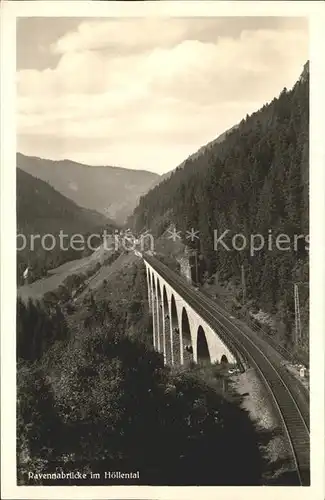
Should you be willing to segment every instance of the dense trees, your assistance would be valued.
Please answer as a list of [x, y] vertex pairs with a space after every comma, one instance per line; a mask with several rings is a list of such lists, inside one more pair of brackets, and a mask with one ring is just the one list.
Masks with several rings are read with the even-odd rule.
[[[164, 368], [161, 356], [138, 342], [118, 331], [106, 328], [104, 332], [99, 329], [82, 335], [78, 342], [71, 342], [63, 351], [51, 348], [44, 358], [39, 369], [21, 372], [18, 395], [19, 401], [19, 443], [27, 449], [35, 471], [49, 472], [74, 470], [89, 471], [102, 473], [106, 470], [140, 470], [140, 480], [132, 484], [260, 484], [263, 464], [258, 447], [257, 434], [246, 413], [237, 404], [228, 402], [221, 396], [190, 374], [171, 374]], [[29, 462], [20, 459], [19, 472], [21, 481]], [[96, 484], [107, 484], [103, 477]], [[88, 476], [88, 483], [93, 483]]]
[[[76, 470], [101, 474], [101, 478], [95, 480], [95, 484], [107, 484], [103, 472], [109, 470], [129, 471], [140, 470], [140, 479], [126, 484], [186, 485], [205, 484], [251, 485], [261, 484], [264, 464], [259, 448], [260, 437], [245, 411], [241, 410], [238, 403], [227, 399], [194, 371], [186, 373], [165, 368], [161, 355], [152, 350], [142, 322], [147, 313], [145, 269], [143, 265], [137, 264], [119, 270], [97, 293], [91, 294], [86, 307], [91, 322], [84, 327], [78, 322], [78, 330], [62, 336], [54, 326], [58, 321], [55, 311], [43, 309], [44, 305], [18, 304], [18, 334], [19, 353], [17, 399], [17, 444], [19, 484], [33, 484], [32, 480], [28, 481], [27, 471], [44, 472], [67, 472]], [[50, 339], [32, 357], [29, 350], [23, 351], [25, 335], [47, 338], [51, 330]], [[36, 332], [34, 333], [35, 319], [41, 317]], [[37, 484], [58, 484], [45, 479]], [[83, 484], [94, 484], [89, 475]], [[77, 484], [70, 479], [59, 484]]]
[[142, 263], [138, 262], [128, 265], [123, 265], [123, 259], [121, 262], [121, 268], [111, 275], [102, 288], [97, 291], [95, 308], [100, 311], [104, 311], [108, 306], [112, 316], [119, 324], [123, 332], [126, 332], [129, 336], [137, 338], [148, 345], [152, 345], [152, 320], [148, 310], [147, 297], [148, 295], [145, 269]]
[[17, 299], [17, 359], [33, 362], [40, 359], [50, 346], [56, 341], [66, 340], [68, 336], [68, 331], [65, 319], [60, 307], [56, 305], [52, 306], [48, 306], [44, 301], [35, 303], [30, 299], [26, 305], [21, 299]]
[[[308, 234], [308, 140], [309, 118], [309, 72], [306, 64], [303, 74], [291, 91], [284, 89], [277, 98], [257, 112], [245, 119], [227, 135], [224, 141], [202, 151], [200, 155], [186, 161], [183, 169], [178, 169], [166, 180], [142, 197], [133, 217], [133, 223], [137, 230], [148, 228], [158, 236], [162, 233], [163, 221], [174, 223], [183, 234], [192, 227], [199, 231], [200, 240], [193, 243], [204, 258], [205, 264], [202, 268], [211, 274], [218, 270], [220, 281], [235, 277], [240, 284], [241, 265], [245, 267], [247, 298], [254, 299], [262, 309], [274, 314], [287, 314], [288, 324], [287, 336], [289, 340], [293, 321], [293, 283], [299, 274], [299, 281], [308, 282], [308, 247], [304, 239]], [[250, 236], [259, 233], [264, 237], [265, 245], [252, 255], [250, 245]], [[233, 249], [232, 236], [242, 234], [248, 243], [242, 250]], [[230, 231], [224, 240], [230, 251], [220, 245], [215, 249], [214, 229], [219, 236], [226, 230]], [[276, 237], [282, 233], [288, 236], [290, 245], [282, 245], [283, 250], [276, 247]], [[308, 310], [308, 297], [303, 293], [301, 306], [304, 311]], [[244, 239], [239, 236], [236, 245], [239, 249]], [[308, 335], [308, 324], [304, 323], [304, 335]], [[271, 235], [274, 241], [271, 249], [268, 243]], [[295, 244], [295, 235], [303, 235]]]

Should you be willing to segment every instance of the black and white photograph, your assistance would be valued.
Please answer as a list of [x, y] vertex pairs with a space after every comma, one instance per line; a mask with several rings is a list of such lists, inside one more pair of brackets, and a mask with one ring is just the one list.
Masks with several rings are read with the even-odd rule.
[[[85, 487], [175, 487], [280, 487], [310, 487], [311, 483], [311, 420], [314, 378], [310, 338], [322, 348], [323, 322], [311, 321], [310, 252], [310, 202], [311, 122], [310, 97], [314, 66], [310, 48], [312, 25], [308, 16], [278, 8], [273, 16], [265, 15], [246, 14], [210, 15], [186, 15], [186, 8], [176, 15], [126, 15], [109, 14], [84, 16], [71, 4], [72, 15], [34, 14], [17, 15], [15, 22], [15, 64], [15, 80], [12, 84], [15, 148], [11, 150], [15, 225], [10, 226], [15, 239], [10, 290], [1, 300], [14, 296], [15, 331], [3, 331], [14, 343], [6, 352], [11, 356], [15, 405], [11, 418], [16, 437], [12, 449], [16, 470], [9, 472], [23, 498], [40, 498], [35, 487], [51, 487], [59, 499], [73, 485], [74, 496]], [[320, 167], [316, 160], [312, 168], [315, 178]], [[322, 434], [312, 438], [323, 442]]]

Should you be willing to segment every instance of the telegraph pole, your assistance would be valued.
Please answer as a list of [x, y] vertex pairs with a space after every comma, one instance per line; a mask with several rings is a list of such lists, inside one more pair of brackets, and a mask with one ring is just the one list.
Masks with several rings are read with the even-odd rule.
[[294, 294], [295, 314], [295, 343], [296, 345], [301, 338], [301, 325], [300, 308], [299, 291], [298, 286], [299, 284], [304, 285], [309, 285], [309, 283], [307, 282], [297, 282], [299, 283], [294, 283]]
[[195, 250], [195, 258], [196, 274], [196, 283], [197, 287], [199, 285], [198, 274], [198, 269], [197, 254], [197, 250]]
[[294, 283], [293, 286], [293, 293], [295, 304], [295, 345], [297, 345], [300, 337], [299, 324], [300, 309], [299, 308], [299, 297], [297, 283]]
[[241, 272], [242, 290], [242, 300], [243, 306], [246, 300], [246, 287], [245, 276], [245, 272], [244, 265], [241, 265]]
[[[195, 285], [198, 285], [198, 268], [197, 253], [197, 249], [191, 249], [191, 251], [187, 254], [191, 257], [195, 256], [195, 265], [194, 263], [195, 269], [195, 276], [194, 280], [192, 277], [192, 281], [195, 282]], [[191, 269], [193, 269], [193, 263], [191, 266]]]

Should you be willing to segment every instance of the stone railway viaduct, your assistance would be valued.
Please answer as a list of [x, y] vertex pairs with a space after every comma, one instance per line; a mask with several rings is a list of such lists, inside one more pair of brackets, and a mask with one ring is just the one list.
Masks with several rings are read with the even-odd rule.
[[309, 396], [286, 369], [278, 352], [272, 349], [268, 343], [252, 331], [240, 329], [232, 320], [227, 318], [220, 310], [202, 295], [197, 295], [174, 273], [154, 258], [147, 255], [143, 257], [146, 269], [149, 307], [153, 318], [153, 340], [154, 348], [163, 354], [165, 364], [186, 364], [192, 361], [196, 363], [205, 360], [212, 363], [225, 361], [240, 365], [247, 364], [253, 367], [271, 401], [281, 423], [292, 452], [292, 460], [295, 470], [295, 484], [310, 485], [310, 439]]
[[165, 364], [174, 365], [208, 360], [212, 363], [219, 362], [237, 363], [233, 354], [218, 336], [217, 332], [212, 329], [207, 323], [173, 288], [148, 262], [144, 260], [146, 271], [149, 309], [153, 319], [153, 344], [155, 349], [163, 354]]

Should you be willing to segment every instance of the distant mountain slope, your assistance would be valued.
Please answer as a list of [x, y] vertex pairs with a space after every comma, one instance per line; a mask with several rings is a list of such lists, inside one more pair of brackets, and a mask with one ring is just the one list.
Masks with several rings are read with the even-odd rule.
[[[79, 234], [100, 233], [104, 227], [113, 232], [116, 226], [110, 219], [94, 211], [79, 207], [76, 203], [62, 195], [47, 183], [17, 168], [17, 234], [23, 234], [30, 243], [30, 235], [41, 235], [50, 234], [57, 238], [61, 229], [67, 235]], [[62, 250], [57, 243], [54, 249], [49, 251], [41, 248], [40, 239], [36, 239], [34, 251], [29, 242], [24, 249], [18, 251], [17, 256], [18, 271], [19, 277], [28, 264], [33, 268], [35, 279], [46, 274], [46, 271], [69, 260], [80, 258], [88, 252], [76, 251], [72, 249]], [[23, 246], [21, 237], [17, 242], [18, 247]], [[50, 236], [45, 245], [50, 247], [51, 241]], [[64, 246], [69, 246], [69, 242], [65, 240]]]
[[72, 231], [85, 233], [88, 231], [112, 222], [103, 215], [93, 210], [90, 210], [80, 207], [73, 201], [64, 196], [47, 183], [17, 168], [17, 229], [42, 234], [46, 232], [57, 233], [61, 229], [71, 232]]
[[146, 193], [159, 176], [152, 172], [119, 168], [107, 166], [88, 166], [68, 160], [56, 161], [27, 156], [17, 153], [17, 167], [35, 177], [47, 182], [58, 191], [78, 204], [83, 207], [95, 210], [104, 214], [122, 224], [135, 208], [140, 196]]
[[[186, 160], [183, 168], [175, 171], [172, 175], [142, 197], [129, 224], [139, 231], [147, 229], [157, 237], [172, 223], [181, 232], [184, 244], [191, 245], [190, 239], [186, 239], [186, 231], [197, 230], [200, 237], [193, 242], [201, 254], [202, 272], [211, 275], [217, 271], [220, 282], [236, 284], [239, 297], [241, 292], [242, 269], [245, 269], [246, 298], [255, 302], [261, 309], [278, 316], [285, 324], [286, 331], [283, 341], [289, 345], [293, 338], [294, 312], [293, 284], [297, 282], [308, 283], [308, 252], [309, 214], [309, 72], [307, 63], [300, 77], [290, 92], [285, 88], [277, 98], [240, 122], [237, 128], [231, 131], [222, 142], [203, 149], [203, 153]], [[300, 303], [304, 334], [302, 341], [308, 350], [308, 288], [302, 287], [300, 291]], [[251, 236], [255, 234], [264, 236], [264, 246], [258, 251], [251, 253]], [[221, 243], [216, 245], [214, 229], [218, 237], [228, 230], [224, 239], [225, 249]], [[285, 245], [276, 245], [278, 235], [290, 241]], [[239, 234], [244, 236], [236, 239], [233, 247], [232, 238]], [[299, 234], [301, 239], [294, 243]]]

